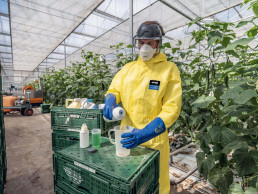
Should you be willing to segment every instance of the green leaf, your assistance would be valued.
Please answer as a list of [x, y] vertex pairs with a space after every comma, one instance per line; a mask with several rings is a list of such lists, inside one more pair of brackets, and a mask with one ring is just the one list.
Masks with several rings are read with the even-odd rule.
[[212, 154], [214, 156], [215, 160], [218, 160], [220, 165], [223, 166], [227, 166], [228, 162], [226, 154], [222, 153], [223, 147], [218, 143], [217, 143], [211, 148], [213, 149]]
[[254, 14], [258, 17], [258, 4], [254, 4], [252, 9], [253, 9]]
[[238, 173], [239, 176], [243, 176], [251, 174], [258, 172], [258, 152], [257, 150], [253, 150], [249, 151], [248, 150], [247, 148], [240, 148], [234, 152], [232, 156], [233, 158], [236, 162], [236, 169]]
[[222, 34], [218, 31], [211, 31], [208, 35], [208, 47], [209, 47], [217, 40], [222, 40]]
[[213, 142], [215, 142], [219, 143], [224, 147], [231, 142], [236, 140], [237, 137], [235, 133], [231, 130], [224, 126], [213, 126], [209, 131], [209, 133], [211, 137]]
[[212, 102], [216, 100], [216, 99], [215, 97], [202, 95], [203, 96], [200, 96], [197, 100], [190, 104], [193, 106], [200, 108], [207, 108]]
[[199, 21], [203, 19], [200, 17], [196, 17], [193, 21], [188, 24], [188, 27], [192, 26], [192, 25], [197, 23]]
[[251, 187], [247, 187], [245, 193], [246, 194], [257, 194], [258, 193], [258, 189], [256, 188]]
[[242, 148], [246, 148], [247, 150], [248, 146], [246, 142], [242, 142], [237, 140], [238, 141], [235, 141], [231, 143], [230, 143], [224, 148], [222, 152], [226, 154], [230, 153], [232, 150], [236, 150]]
[[164, 43], [162, 46], [165, 48], [171, 48], [171, 47], [170, 43], [166, 42], [168, 43]]
[[256, 38], [252, 37], [250, 38], [244, 38], [234, 41], [236, 42], [230, 43], [229, 43], [227, 47], [226, 46], [225, 51], [232, 50], [237, 46], [239, 45], [246, 46], [253, 40]]
[[198, 152], [196, 155], [197, 164], [199, 172], [203, 175], [206, 180], [211, 169], [215, 166], [215, 162], [213, 157], [212, 155], [208, 155], [207, 158], [203, 152]]
[[190, 64], [191, 65], [196, 64], [194, 63], [200, 62], [200, 57], [196, 57]]
[[186, 53], [182, 52], [180, 52], [180, 55], [183, 60], [186, 55]]
[[233, 38], [227, 37], [223, 37], [223, 41], [222, 39], [221, 43], [223, 47], [227, 47], [227, 45], [231, 42], [229, 41]]
[[235, 102], [238, 104], [244, 104], [252, 98], [255, 97], [257, 97], [257, 93], [253, 90], [249, 90], [251, 89], [247, 90], [244, 90], [241, 94], [237, 95], [234, 99], [234, 103]]
[[210, 172], [208, 178], [209, 182], [213, 184], [216, 188], [218, 188], [221, 193], [222, 194], [228, 194], [228, 190], [230, 185], [232, 184], [233, 180], [233, 173], [230, 168], [226, 167], [221, 167], [218, 165], [216, 165]]
[[176, 52], [177, 50], [178, 52], [179, 48], [172, 48], [172, 53], [175, 54]]
[[236, 183], [232, 183], [229, 188], [228, 194], [245, 194], [245, 193], [242, 188], [240, 184]]
[[233, 50], [229, 50], [225, 52], [235, 57], [239, 58], [239, 55]]
[[221, 99], [223, 100], [223, 104], [226, 104], [227, 106], [227, 102], [229, 99], [233, 99], [240, 94], [243, 90], [240, 86], [237, 86], [235, 87], [231, 89], [230, 89], [222, 95], [220, 96], [220, 100]]
[[202, 130], [197, 134], [196, 138], [197, 136], [197, 138], [200, 142], [200, 148], [205, 152], [203, 153], [208, 153], [206, 154], [210, 153], [210, 149], [209, 144], [211, 143], [211, 139], [210, 135], [206, 132], [202, 132], [204, 131]]
[[131, 44], [127, 45], [127, 48], [133, 48], [133, 46], [134, 45]]
[[236, 28], [238, 28], [248, 24], [250, 21], [241, 21], [237, 24]]
[[250, 39], [250, 37], [255, 37], [257, 34], [258, 29], [255, 25], [254, 27], [247, 31], [247, 35]]

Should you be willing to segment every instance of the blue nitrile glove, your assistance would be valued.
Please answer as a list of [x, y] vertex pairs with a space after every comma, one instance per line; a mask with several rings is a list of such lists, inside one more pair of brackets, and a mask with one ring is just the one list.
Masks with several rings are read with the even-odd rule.
[[135, 128], [132, 132], [122, 134], [121, 137], [124, 138], [128, 138], [126, 139], [121, 140], [121, 144], [123, 144], [122, 146], [128, 149], [130, 149], [134, 148], [143, 143], [148, 141], [153, 138], [163, 133], [166, 129], [165, 125], [163, 121], [160, 117], [156, 117], [153, 121], [149, 123], [146, 127], [141, 130]]
[[118, 107], [117, 103], [116, 102], [116, 96], [114, 94], [110, 93], [106, 95], [105, 100], [105, 105], [103, 111], [103, 116], [108, 119], [111, 120], [112, 120], [113, 117], [112, 112], [114, 108]]

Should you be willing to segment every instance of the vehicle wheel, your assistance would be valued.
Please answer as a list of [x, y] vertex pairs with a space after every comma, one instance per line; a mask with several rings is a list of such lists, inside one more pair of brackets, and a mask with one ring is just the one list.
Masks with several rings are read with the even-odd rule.
[[25, 113], [25, 109], [21, 109], [20, 114], [24, 116], [27, 115]]
[[25, 113], [27, 116], [31, 116], [33, 114], [33, 110], [31, 109], [27, 109], [26, 108]]

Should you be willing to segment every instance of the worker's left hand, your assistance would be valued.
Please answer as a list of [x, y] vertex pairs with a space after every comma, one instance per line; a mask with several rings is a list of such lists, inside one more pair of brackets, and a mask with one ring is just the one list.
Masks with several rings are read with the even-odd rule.
[[121, 144], [123, 144], [122, 146], [128, 149], [130, 149], [134, 148], [143, 143], [148, 141], [153, 138], [159, 135], [164, 132], [165, 132], [166, 128], [164, 123], [162, 119], [159, 117], [157, 117], [144, 128], [142, 129], [138, 129], [134, 128], [132, 132], [122, 134], [121, 137], [126, 139], [121, 140]]

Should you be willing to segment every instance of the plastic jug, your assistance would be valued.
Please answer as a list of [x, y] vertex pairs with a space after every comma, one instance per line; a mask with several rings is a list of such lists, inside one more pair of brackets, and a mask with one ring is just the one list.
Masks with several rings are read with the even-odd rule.
[[74, 99], [66, 99], [65, 103], [65, 107], [68, 108], [69, 104], [70, 106], [69, 102], [72, 102], [70, 103], [74, 102]]
[[[122, 125], [118, 125], [120, 126], [115, 126], [114, 128], [109, 130], [108, 132], [108, 136], [111, 143], [114, 144], [115, 144], [116, 150], [116, 155], [122, 157], [124, 157], [130, 155], [130, 149], [123, 148], [121, 143], [119, 142], [124, 138], [121, 138], [121, 136], [123, 133], [127, 133], [132, 131], [134, 128], [130, 126]], [[111, 132], [115, 132], [115, 141], [114, 143], [111, 137]]]
[[87, 102], [86, 106], [82, 107], [85, 109], [94, 109], [95, 103], [94, 104], [92, 99], [88, 99]]
[[80, 109], [85, 109], [85, 106], [86, 108], [88, 101], [87, 103], [87, 98], [82, 98], [81, 101], [81, 105]]
[[66, 108], [72, 108], [79, 109], [81, 106], [81, 99], [79, 98], [75, 98], [74, 100], [73, 98], [73, 102]]

